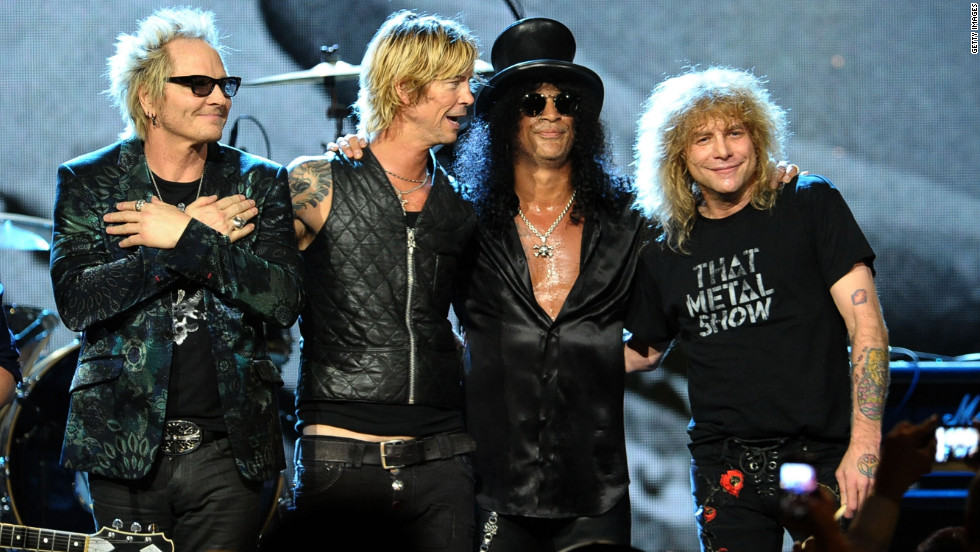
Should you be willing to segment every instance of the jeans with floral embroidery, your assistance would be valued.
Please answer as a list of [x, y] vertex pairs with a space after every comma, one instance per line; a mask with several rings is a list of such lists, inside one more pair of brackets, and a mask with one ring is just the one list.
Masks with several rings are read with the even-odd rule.
[[[786, 462], [804, 462], [816, 466], [818, 481], [839, 497], [838, 485], [834, 474], [846, 450], [846, 444], [832, 443], [821, 443], [799, 438], [774, 439], [753, 441], [729, 438], [718, 441], [691, 446], [692, 460], [691, 477], [702, 552], [779, 552], [782, 548], [784, 529], [780, 504], [779, 467]], [[802, 540], [807, 536], [791, 534], [794, 540]]]

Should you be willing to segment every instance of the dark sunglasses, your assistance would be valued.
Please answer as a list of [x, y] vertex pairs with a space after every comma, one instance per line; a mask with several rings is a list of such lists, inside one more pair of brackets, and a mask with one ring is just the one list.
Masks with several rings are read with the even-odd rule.
[[212, 93], [215, 85], [218, 85], [222, 93], [229, 98], [235, 96], [240, 86], [242, 78], [238, 77], [228, 77], [217, 79], [201, 75], [192, 75], [190, 76], [178, 76], [168, 78], [168, 82], [188, 86], [195, 96], [206, 97]]
[[525, 94], [520, 103], [520, 109], [527, 117], [536, 117], [540, 115], [546, 107], [547, 100], [550, 98], [554, 103], [556, 109], [562, 116], [573, 116], [577, 110], [578, 106], [578, 98], [569, 93], [561, 93], [553, 95], [545, 95], [537, 93]]

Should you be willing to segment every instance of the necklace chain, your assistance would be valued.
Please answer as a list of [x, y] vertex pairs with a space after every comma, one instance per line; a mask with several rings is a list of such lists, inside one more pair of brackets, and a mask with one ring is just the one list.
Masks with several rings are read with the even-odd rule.
[[547, 240], [570, 209], [574, 202], [575, 194], [574, 190], [568, 202], [562, 211], [544, 234], [540, 233], [530, 222], [526, 217], [521, 208], [519, 206], [518, 213], [520, 217], [532, 233], [541, 240], [542, 244], [533, 246], [535, 257], [544, 257], [549, 258], [554, 255], [555, 246], [547, 246]]
[[405, 196], [411, 193], [419, 190], [426, 186], [429, 181], [430, 175], [428, 168], [426, 168], [424, 179], [411, 179], [403, 177], [385, 169], [383, 169], [385, 173], [398, 179], [409, 182], [416, 183], [417, 185], [407, 190], [401, 190], [391, 183], [392, 188], [397, 194], [403, 210], [404, 210], [408, 202]]
[[[147, 164], [147, 170], [152, 184], [158, 197], [163, 201], [163, 197], [154, 175], [153, 171], [151, 171]], [[195, 198], [196, 201], [200, 196], [201, 191], [205, 174], [205, 170], [202, 169], [202, 173], [198, 183], [198, 186]], [[180, 211], [184, 212], [187, 206], [183, 203], [178, 203], [177, 206]]]
[[[424, 185], [427, 181], [430, 175], [427, 167], [426, 169], [425, 176], [421, 179], [412, 179], [401, 176], [390, 171], [384, 168], [384, 172], [391, 176], [403, 181], [420, 184]], [[412, 191], [422, 188], [420, 186], [413, 189]]]

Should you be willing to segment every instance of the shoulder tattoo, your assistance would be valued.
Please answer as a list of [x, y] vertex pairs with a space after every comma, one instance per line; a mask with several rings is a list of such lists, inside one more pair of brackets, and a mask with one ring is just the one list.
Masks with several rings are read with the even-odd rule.
[[308, 207], [313, 208], [323, 201], [330, 195], [332, 188], [332, 174], [330, 162], [326, 160], [315, 160], [300, 164], [291, 169], [289, 173], [289, 183], [294, 211], [299, 211]]

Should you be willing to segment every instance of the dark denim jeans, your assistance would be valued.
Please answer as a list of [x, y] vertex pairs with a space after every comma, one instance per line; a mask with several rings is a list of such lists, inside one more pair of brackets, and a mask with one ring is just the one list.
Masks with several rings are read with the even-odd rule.
[[[488, 551], [493, 552], [558, 552], [577, 549], [589, 544], [588, 550], [630, 550], [631, 530], [631, 513], [629, 495], [625, 494], [619, 502], [608, 511], [600, 515], [553, 519], [498, 515], [496, 522], [496, 533], [489, 540]], [[477, 551], [486, 542], [484, 538], [490, 513], [480, 508], [478, 522]]]
[[474, 538], [474, 479], [470, 458], [465, 455], [389, 470], [377, 465], [301, 460], [299, 455], [303, 439], [318, 439], [307, 436], [297, 440], [293, 508], [285, 514], [283, 524], [263, 544], [264, 550], [292, 550], [306, 542], [319, 542], [324, 550], [392, 550], [422, 552], [469, 552]]
[[[839, 498], [839, 492], [835, 472], [846, 450], [846, 444], [817, 443], [798, 438], [752, 442], [730, 438], [716, 443], [691, 446], [692, 459], [691, 477], [702, 551], [709, 552], [726, 549], [730, 552], [779, 552], [782, 548], [784, 531], [778, 468], [785, 462], [803, 462], [816, 466], [818, 482]], [[790, 533], [794, 540], [801, 540], [808, 536]]]
[[132, 523], [139, 523], [145, 533], [153, 526], [154, 531], [161, 532], [174, 541], [175, 551], [188, 552], [217, 550], [243, 552], [254, 552], [257, 542], [261, 516], [260, 508], [262, 483], [245, 481], [236, 467], [228, 439], [222, 438], [202, 445], [191, 453], [175, 457], [159, 456], [148, 476], [135, 482], [92, 475], [88, 477], [96, 525], [100, 527], [111, 527], [115, 519], [122, 521], [122, 530], [131, 531]]

